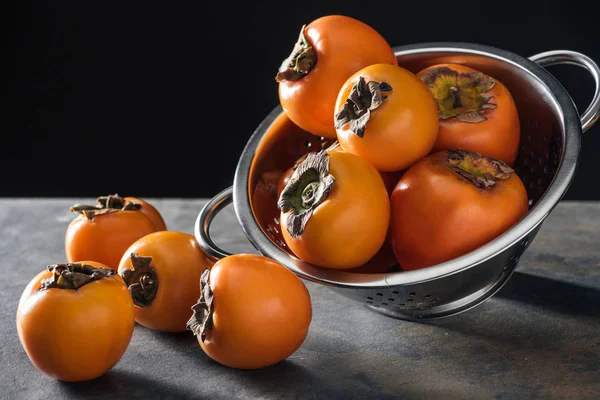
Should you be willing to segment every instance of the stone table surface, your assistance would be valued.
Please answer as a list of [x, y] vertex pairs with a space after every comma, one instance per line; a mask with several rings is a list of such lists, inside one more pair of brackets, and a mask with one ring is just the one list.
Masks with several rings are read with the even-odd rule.
[[[130, 345], [117, 365], [100, 378], [84, 383], [66, 383], [46, 377], [33, 366], [19, 343], [15, 325], [15, 314], [20, 294], [33, 276], [47, 265], [64, 261], [64, 232], [73, 215], [68, 210], [69, 205], [91, 199], [0, 199], [0, 319], [0, 399], [105, 399], [128, 398], [157, 399], [321, 399], [600, 399], [600, 203], [562, 202], [551, 213], [535, 240], [522, 257], [516, 271], [502, 290], [485, 303], [463, 314], [430, 322], [409, 322], [384, 316], [333, 292], [325, 286], [306, 282], [313, 301], [313, 318], [307, 338], [299, 350], [286, 360], [272, 367], [251, 371], [236, 370], [219, 365], [206, 356], [191, 333], [164, 334], [136, 325]], [[162, 212], [169, 229], [192, 233], [195, 219], [205, 200], [148, 199]], [[216, 244], [232, 252], [256, 252], [246, 239], [229, 206], [215, 218], [212, 231]]]

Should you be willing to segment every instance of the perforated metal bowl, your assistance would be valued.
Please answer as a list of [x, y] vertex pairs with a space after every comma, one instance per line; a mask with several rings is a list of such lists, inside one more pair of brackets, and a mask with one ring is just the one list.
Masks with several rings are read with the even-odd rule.
[[[276, 169], [285, 171], [297, 157], [319, 145], [318, 138], [293, 126], [278, 106], [262, 121], [248, 141], [238, 163], [233, 186], [216, 195], [199, 213], [195, 227], [195, 235], [202, 248], [213, 257], [220, 258], [231, 254], [218, 248], [210, 238], [209, 228], [214, 215], [232, 201], [237, 218], [248, 239], [260, 253], [279, 262], [304, 279], [326, 285], [343, 296], [353, 299], [389, 316], [411, 320], [437, 318], [457, 314], [480, 304], [499, 290], [510, 277], [523, 253], [534, 239], [545, 219], [564, 195], [574, 177], [580, 151], [581, 135], [598, 120], [600, 109], [600, 71], [595, 63], [586, 56], [572, 51], [560, 50], [538, 54], [528, 59], [504, 50], [478, 44], [441, 42], [409, 45], [394, 48], [399, 65], [415, 73], [427, 66], [440, 63], [459, 63], [475, 68], [496, 78], [507, 86], [515, 99], [521, 121], [521, 144], [515, 170], [526, 185], [530, 201], [530, 211], [519, 223], [491, 242], [465, 255], [447, 262], [419, 270], [374, 274], [363, 274], [315, 267], [290, 255], [278, 234], [278, 228], [265, 208], [274, 207], [256, 195], [256, 186], [264, 172]], [[572, 64], [586, 69], [593, 77], [596, 86], [590, 106], [580, 117], [570, 96], [561, 84], [543, 67], [554, 64]]]

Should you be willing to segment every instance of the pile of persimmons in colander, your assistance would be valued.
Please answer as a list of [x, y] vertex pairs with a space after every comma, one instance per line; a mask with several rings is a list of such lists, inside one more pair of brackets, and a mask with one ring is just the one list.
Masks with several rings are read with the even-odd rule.
[[[281, 176], [277, 190], [280, 227], [285, 244], [297, 257], [318, 267], [360, 272], [385, 272], [390, 269], [415, 270], [444, 262], [468, 253], [497, 237], [521, 219], [529, 210], [528, 197], [524, 185], [513, 169], [520, 142], [520, 122], [516, 106], [507, 87], [494, 77], [460, 64], [434, 64], [414, 73], [402, 67], [389, 44], [376, 30], [362, 22], [343, 16], [326, 16], [303, 27], [291, 54], [282, 64], [276, 77], [280, 104], [288, 119], [305, 131], [332, 141], [332, 146], [303, 155]], [[384, 253], [392, 254], [394, 263], [380, 262]]]
[[[289, 120], [305, 131], [331, 141], [328, 147], [304, 155], [280, 175], [276, 191], [280, 227], [286, 245], [299, 258], [320, 267], [360, 272], [383, 272], [376, 257], [387, 251], [403, 271], [423, 268], [458, 257], [490, 241], [516, 223], [529, 210], [526, 190], [512, 167], [516, 159], [520, 136], [519, 117], [510, 93], [500, 80], [459, 64], [432, 65], [415, 74], [400, 66], [392, 48], [376, 30], [357, 19], [335, 15], [321, 17], [302, 27], [297, 43], [276, 74], [280, 103]], [[313, 314], [309, 292], [299, 277], [273, 259], [257, 254], [234, 254], [218, 260], [209, 259], [191, 234], [168, 230], [160, 212], [146, 200], [116, 195], [100, 196], [94, 205], [74, 205], [70, 210], [78, 214], [65, 229], [65, 261], [50, 263], [24, 288], [15, 317], [20, 341], [32, 363], [47, 375], [65, 381], [83, 381], [99, 377], [115, 365], [127, 350], [136, 322], [148, 329], [166, 332], [193, 332], [202, 350], [214, 361], [233, 368], [252, 369], [273, 365], [295, 352], [305, 340]]]

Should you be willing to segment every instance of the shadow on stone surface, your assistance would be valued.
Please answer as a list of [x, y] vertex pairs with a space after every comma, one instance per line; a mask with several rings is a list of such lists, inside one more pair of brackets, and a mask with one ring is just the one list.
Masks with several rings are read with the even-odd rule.
[[515, 272], [506, 284], [495, 296], [524, 303], [549, 310], [550, 311], [562, 313], [572, 316], [581, 316], [593, 318], [600, 323], [600, 291], [596, 289], [567, 282], [519, 272]]
[[117, 398], [138, 399], [165, 399], [198, 400], [209, 397], [203, 397], [180, 389], [176, 386], [167, 384], [136, 373], [125, 371], [118, 371], [110, 370], [102, 376], [93, 380], [85, 382], [65, 382], [57, 381], [61, 391], [65, 397], [84, 398], [108, 398], [113, 399]]

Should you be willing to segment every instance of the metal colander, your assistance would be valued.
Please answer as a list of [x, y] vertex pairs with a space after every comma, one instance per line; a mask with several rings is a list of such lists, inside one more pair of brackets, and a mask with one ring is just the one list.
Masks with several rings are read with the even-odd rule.
[[[304, 279], [326, 285], [341, 295], [365, 304], [370, 308], [389, 316], [410, 320], [438, 318], [457, 314], [480, 304], [499, 290], [510, 277], [523, 253], [534, 239], [545, 219], [564, 195], [574, 176], [578, 161], [582, 134], [596, 122], [600, 114], [600, 71], [597, 65], [586, 56], [576, 52], [559, 50], [538, 54], [528, 59], [504, 50], [478, 44], [441, 42], [394, 47], [399, 65], [415, 73], [427, 66], [440, 63], [460, 63], [479, 70], [502, 81], [512, 93], [518, 109], [521, 122], [521, 142], [515, 169], [527, 188], [531, 210], [520, 222], [491, 242], [465, 255], [447, 262], [419, 270], [368, 274], [320, 268], [301, 261], [290, 253], [282, 240], [277, 222], [276, 196], [264, 196], [265, 191], [257, 190], [257, 185], [269, 185], [267, 175], [273, 171], [286, 171], [300, 155], [326, 144], [324, 140], [304, 131], [293, 125], [278, 106], [262, 121], [248, 141], [238, 162], [233, 185], [215, 196], [201, 210], [196, 221], [195, 235], [202, 248], [213, 257], [221, 258], [231, 254], [215, 246], [209, 235], [210, 224], [217, 212], [233, 201], [237, 219], [250, 242], [260, 253], [279, 262]], [[571, 64], [585, 68], [593, 77], [596, 86], [591, 104], [581, 117], [567, 91], [544, 67], [555, 64]]]

